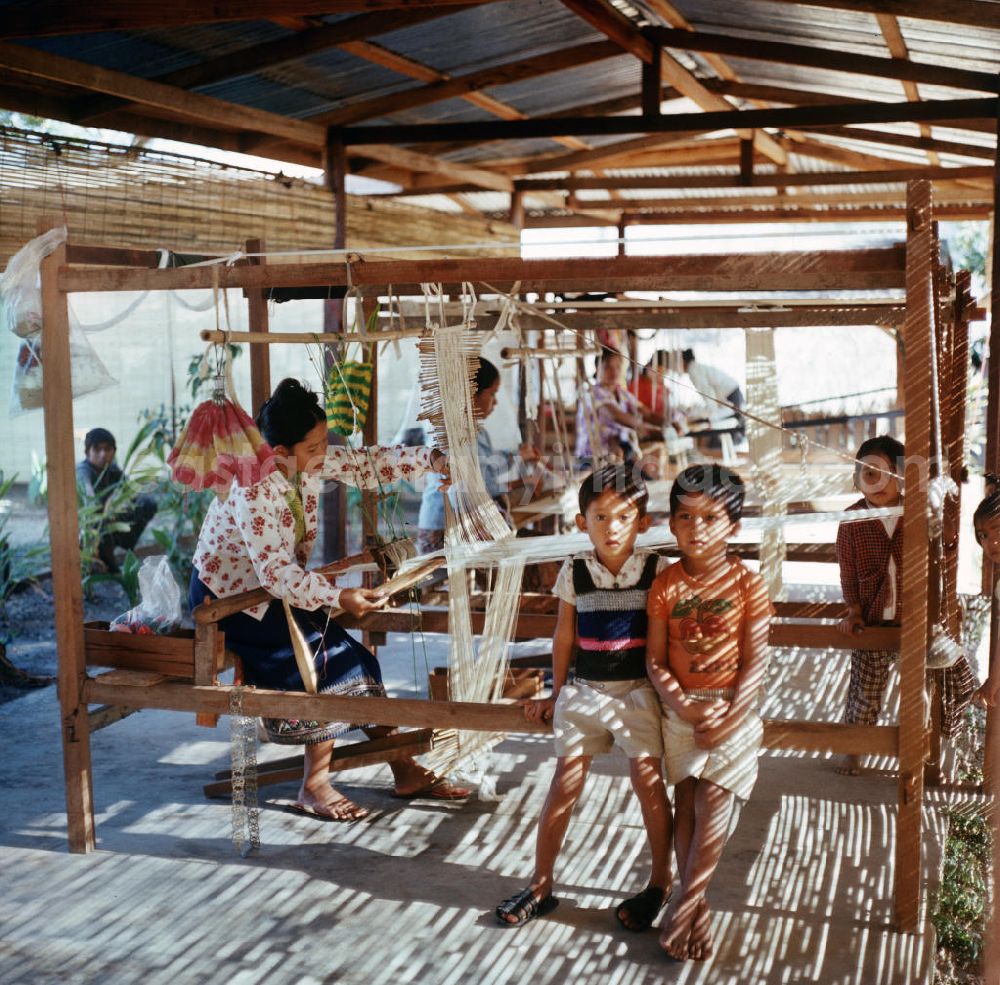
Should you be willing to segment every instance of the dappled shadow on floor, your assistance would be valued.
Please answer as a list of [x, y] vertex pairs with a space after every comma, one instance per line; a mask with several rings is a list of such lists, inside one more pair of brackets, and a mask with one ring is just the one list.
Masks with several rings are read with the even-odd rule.
[[[370, 821], [351, 825], [321, 824], [265, 805], [261, 819], [263, 847], [245, 860], [230, 845], [228, 804], [202, 799], [200, 787], [227, 759], [225, 722], [216, 732], [195, 729], [188, 715], [145, 712], [94, 736], [95, 792], [100, 850], [88, 856], [67, 855], [54, 701], [37, 697], [27, 717], [0, 714], [0, 739], [6, 747], [26, 724], [46, 722], [33, 738], [34, 788], [24, 786], [25, 761], [0, 763], [0, 855], [5, 891], [0, 897], [0, 978], [5, 984], [106, 981], [162, 985], [245, 982], [292, 983], [561, 983], [639, 985], [650, 983], [907, 983], [926, 981], [933, 960], [928, 935], [897, 935], [891, 930], [895, 783], [891, 775], [838, 776], [826, 757], [765, 754], [755, 794], [742, 810], [710, 893], [717, 952], [708, 962], [679, 964], [662, 957], [654, 933], [628, 934], [614, 921], [613, 906], [645, 885], [648, 858], [639, 813], [629, 788], [625, 760], [616, 755], [598, 761], [569, 832], [557, 876], [560, 907], [548, 917], [517, 930], [497, 926], [491, 912], [498, 901], [525, 885], [532, 866], [535, 825], [552, 771], [550, 739], [526, 736], [509, 739], [493, 755], [500, 800], [462, 804], [391, 799], [385, 767], [367, 768], [344, 777], [343, 790], [376, 813]], [[767, 714], [837, 719], [846, 668], [820, 654], [776, 653]], [[264, 790], [267, 801], [293, 796], [295, 784]], [[929, 811], [928, 863], [932, 865], [938, 831]]]

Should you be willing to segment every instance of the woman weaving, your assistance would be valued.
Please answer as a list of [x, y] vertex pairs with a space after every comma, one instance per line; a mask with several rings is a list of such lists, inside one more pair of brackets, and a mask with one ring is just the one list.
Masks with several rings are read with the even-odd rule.
[[[344, 696], [386, 696], [377, 658], [326, 615], [325, 608], [341, 608], [357, 618], [377, 609], [385, 600], [377, 591], [361, 588], [338, 589], [326, 575], [304, 568], [316, 539], [319, 496], [323, 480], [337, 480], [366, 489], [446, 468], [446, 457], [438, 449], [327, 447], [327, 423], [317, 396], [292, 379], [284, 379], [261, 408], [256, 424], [276, 455], [274, 471], [251, 486], [232, 486], [227, 499], [213, 502], [202, 527], [193, 562], [190, 598], [192, 609], [206, 599], [229, 596], [261, 586], [275, 598], [220, 621], [227, 648], [241, 656], [247, 684], [274, 690], [303, 690], [283, 600], [313, 656], [320, 693]], [[328, 773], [335, 737], [360, 726], [371, 738], [389, 734], [393, 729], [360, 723], [267, 719], [263, 721], [271, 742], [304, 746], [304, 773], [299, 795], [288, 809], [324, 820], [353, 822], [369, 812], [332, 787]], [[390, 762], [395, 782], [394, 796], [457, 799], [469, 794], [407, 758]]]

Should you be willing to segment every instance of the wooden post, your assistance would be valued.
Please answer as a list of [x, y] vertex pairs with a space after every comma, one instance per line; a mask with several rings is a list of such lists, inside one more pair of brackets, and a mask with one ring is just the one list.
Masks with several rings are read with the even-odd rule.
[[[990, 985], [1000, 982], [1000, 871], [1000, 827], [996, 805], [1000, 803], [1000, 724], [995, 710], [987, 709], [985, 738], [984, 785], [994, 804], [992, 828], [992, 907], [984, 939], [983, 980]], [[1000, 140], [998, 140], [993, 171], [993, 217], [990, 279], [991, 299], [991, 320], [988, 377], [988, 412], [986, 458], [987, 471], [997, 472], [997, 465], [1000, 460], [1000, 334]], [[993, 659], [1000, 636], [1000, 612], [994, 602], [990, 627], [989, 670], [994, 673], [1000, 672]], [[993, 596], [993, 567], [983, 555], [983, 591]], [[1000, 99], [997, 103], [997, 122], [1000, 127]]]
[[662, 55], [657, 47], [651, 60], [641, 62], [641, 107], [642, 115], [646, 117], [656, 117], [660, 115], [660, 109], [662, 94]]
[[[748, 408], [754, 415], [770, 422], [781, 429], [781, 411], [778, 397], [774, 329], [748, 329], [745, 333]], [[788, 513], [780, 492], [782, 469], [782, 432], [748, 419], [747, 431], [750, 457], [763, 493], [763, 517], [779, 517]], [[771, 599], [777, 598], [783, 587], [782, 570], [785, 557], [785, 542], [783, 529], [777, 526], [763, 531], [760, 549], [760, 572], [766, 583]]]
[[754, 141], [752, 137], [740, 139], [740, 171], [739, 176], [740, 184], [748, 186], [752, 185], [754, 181]]
[[509, 223], [516, 229], [520, 231], [524, 228], [525, 216], [523, 193], [517, 189], [510, 193], [510, 200]]
[[[324, 158], [325, 184], [332, 195], [335, 213], [335, 220], [333, 249], [346, 249], [346, 215], [347, 207], [346, 183], [347, 163], [345, 149], [338, 130], [332, 127], [328, 129]], [[338, 483], [324, 495], [322, 511], [323, 519], [323, 539], [324, 559], [328, 561], [344, 556], [347, 552], [346, 538], [347, 506], [346, 489], [343, 484]], [[342, 316], [343, 306], [340, 298], [324, 302], [323, 331], [329, 333], [342, 331]], [[328, 347], [325, 369], [332, 369], [332, 359], [341, 357], [339, 352], [331, 352]], [[328, 438], [331, 444], [345, 444], [344, 439], [331, 431]]]
[[931, 451], [931, 356], [932, 352], [934, 243], [931, 214], [930, 182], [923, 180], [908, 183], [908, 222], [906, 260], [906, 290], [907, 312], [904, 330], [906, 360], [905, 393], [907, 451], [903, 524], [902, 619], [900, 657], [899, 784], [894, 881], [896, 926], [899, 931], [914, 932], [919, 920], [921, 861], [921, 810], [926, 731], [926, 708], [924, 687], [928, 625], [927, 590], [930, 554], [927, 517], [929, 462]]
[[[71, 852], [86, 853], [96, 848], [93, 802], [88, 707], [81, 694], [86, 677], [83, 622], [83, 598], [77, 505], [68, 304], [57, 283], [59, 268], [66, 264], [66, 248], [63, 244], [41, 262], [43, 320], [42, 347], [44, 422], [48, 483], [48, 503], [56, 638], [58, 658], [58, 691], [61, 715], [69, 847]], [[59, 219], [39, 219], [39, 234], [63, 224]]]
[[[251, 386], [251, 401], [250, 414], [255, 418], [261, 407], [271, 394], [270, 364], [270, 347], [266, 345], [251, 345], [249, 351]], [[248, 308], [248, 328], [250, 332], [268, 333], [269, 329], [269, 317], [267, 305], [267, 290], [250, 288], [246, 292]], [[261, 239], [247, 239], [245, 249], [248, 254], [261, 254], [265, 252], [265, 242]], [[263, 265], [266, 261], [265, 256], [251, 257], [249, 262], [254, 265]]]

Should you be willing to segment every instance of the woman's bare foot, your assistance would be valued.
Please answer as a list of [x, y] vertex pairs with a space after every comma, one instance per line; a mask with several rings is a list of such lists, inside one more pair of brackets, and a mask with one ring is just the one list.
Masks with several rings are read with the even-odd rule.
[[711, 930], [711, 913], [704, 898], [702, 898], [691, 926], [688, 942], [688, 957], [693, 960], [705, 960], [711, 955], [713, 948], [713, 940]]
[[659, 939], [660, 946], [669, 956], [677, 960], [686, 960], [689, 956], [689, 945], [692, 932], [692, 925], [699, 912], [699, 905], [704, 901], [702, 897], [690, 897], [681, 899], [669, 922], [664, 928]]
[[304, 786], [300, 788], [298, 798], [292, 805], [292, 809], [321, 819], [335, 821], [353, 821], [365, 818], [370, 813], [367, 809], [355, 803], [338, 791], [328, 782], [315, 789], [310, 789]]
[[835, 771], [841, 775], [852, 776], [858, 776], [860, 772], [860, 763], [858, 755], [845, 755], [839, 764], [835, 766]]

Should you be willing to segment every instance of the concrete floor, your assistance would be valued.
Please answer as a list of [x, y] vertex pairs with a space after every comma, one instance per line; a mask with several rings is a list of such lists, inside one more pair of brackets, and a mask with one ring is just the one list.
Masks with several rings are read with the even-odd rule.
[[[67, 854], [56, 699], [51, 687], [0, 708], [0, 983], [111, 983], [159, 985], [358, 983], [555, 983], [633, 985], [646, 982], [884, 984], [930, 982], [934, 959], [933, 932], [926, 922], [915, 936], [891, 931], [895, 782], [884, 768], [855, 779], [839, 777], [827, 758], [765, 753], [756, 791], [743, 812], [710, 891], [718, 952], [704, 964], [670, 962], [657, 950], [656, 933], [630, 934], [619, 928], [609, 908], [644, 885], [646, 863], [640, 819], [628, 788], [624, 758], [600, 760], [572, 824], [557, 877], [562, 904], [550, 917], [514, 931], [496, 926], [491, 908], [524, 884], [531, 867], [533, 831], [550, 773], [550, 742], [541, 736], [508, 738], [493, 754], [500, 800], [462, 804], [391, 800], [384, 766], [355, 771], [341, 786], [376, 815], [355, 825], [319, 824], [262, 803], [260, 851], [244, 861], [231, 847], [228, 803], [203, 799], [200, 785], [228, 763], [228, 722], [213, 731], [197, 728], [189, 714], [144, 711], [92, 736], [99, 849], [88, 856]], [[836, 718], [844, 687], [844, 663], [781, 650], [772, 662], [765, 715]], [[407, 639], [396, 637], [380, 653], [391, 691], [413, 691], [414, 667], [425, 663]], [[936, 885], [942, 830], [936, 811], [927, 807], [924, 894]], [[263, 801], [292, 797], [295, 785], [262, 790]], [[425, 659], [439, 663], [444, 647], [435, 641]], [[265, 746], [261, 758], [280, 756], [284, 750]]]

